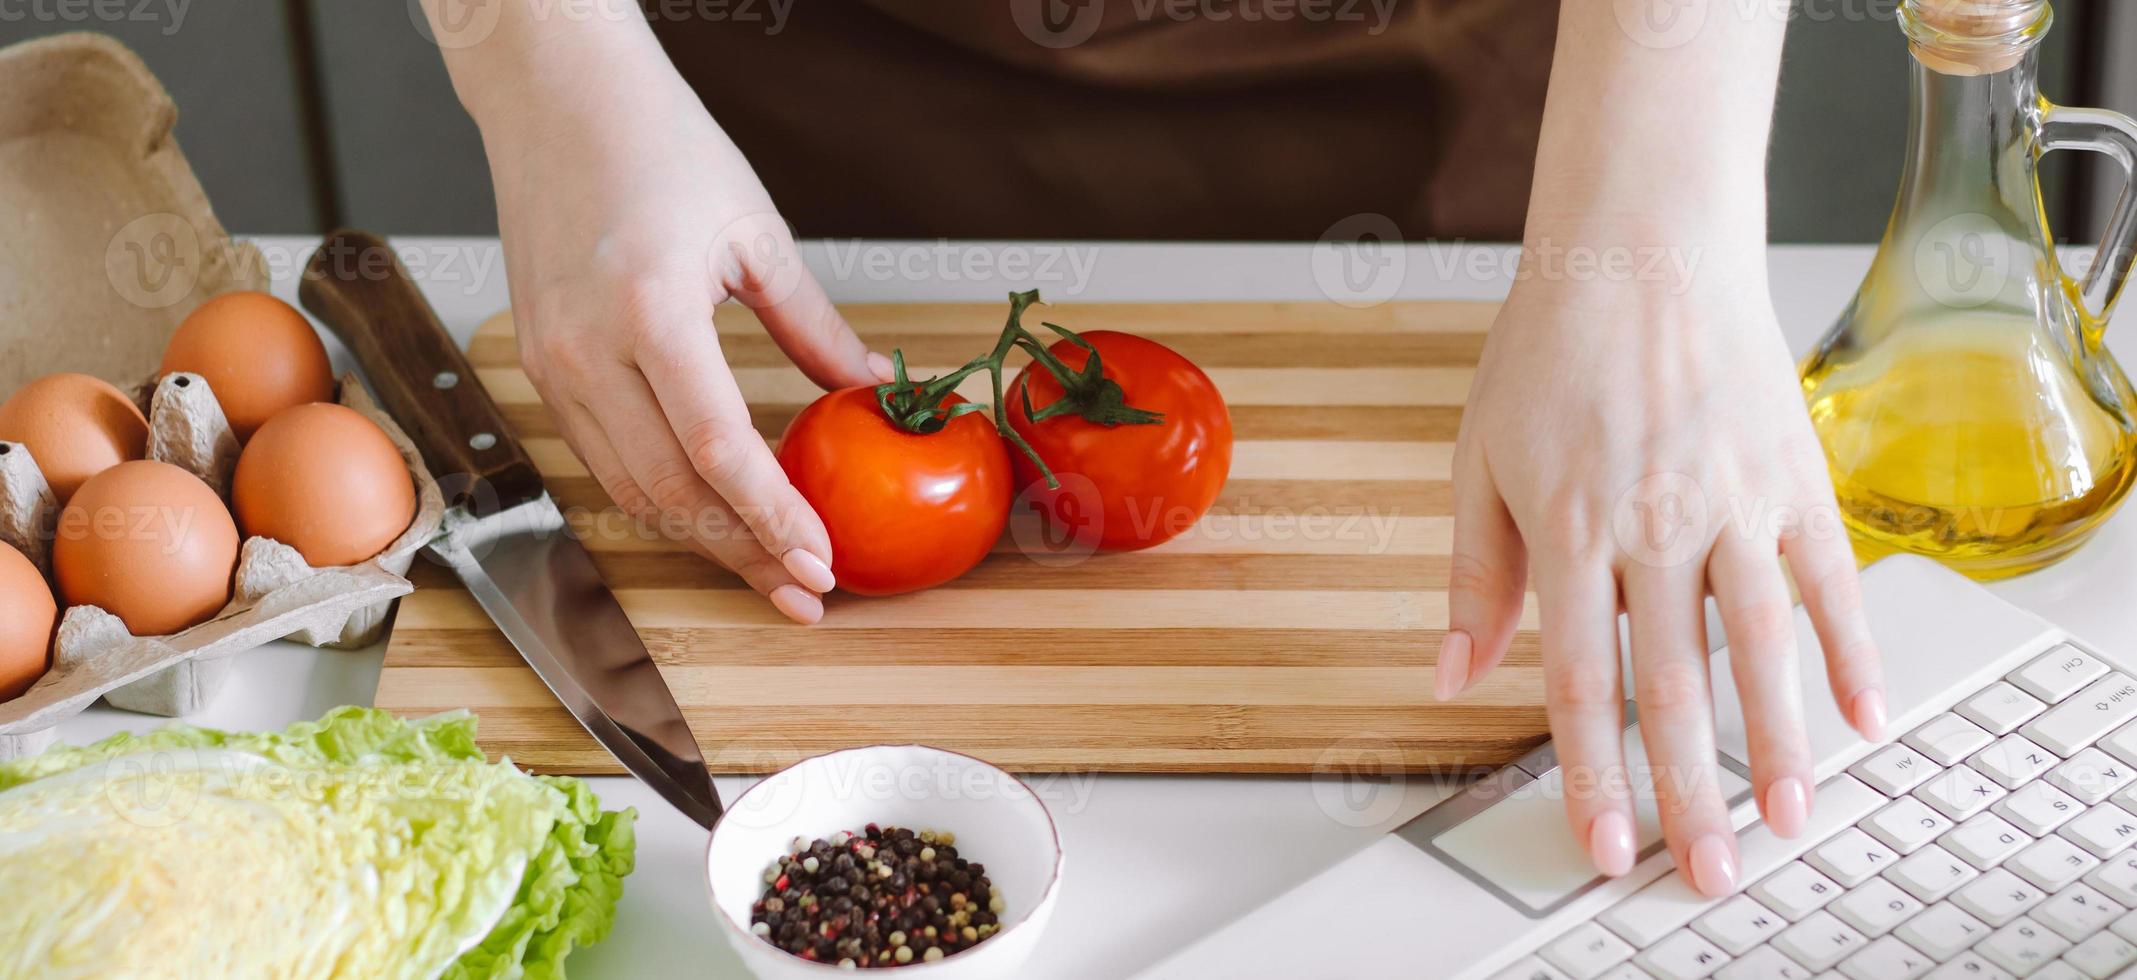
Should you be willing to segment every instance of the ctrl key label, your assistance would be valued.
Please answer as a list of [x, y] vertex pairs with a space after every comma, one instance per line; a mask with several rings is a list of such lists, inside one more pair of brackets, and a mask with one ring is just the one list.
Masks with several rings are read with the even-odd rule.
[[2009, 681], [2036, 697], [2052, 703], [2060, 700], [2107, 672], [2107, 667], [2095, 658], [2066, 643], [2052, 650], [2009, 676]]

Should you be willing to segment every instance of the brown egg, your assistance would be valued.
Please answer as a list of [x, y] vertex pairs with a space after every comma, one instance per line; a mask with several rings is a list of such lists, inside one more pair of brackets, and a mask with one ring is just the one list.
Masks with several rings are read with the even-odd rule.
[[296, 405], [332, 400], [334, 381], [327, 351], [307, 320], [295, 308], [265, 293], [242, 291], [217, 295], [195, 309], [183, 322], [167, 345], [160, 372], [191, 372], [205, 377], [239, 440], [248, 441], [261, 425], [278, 413]]
[[25, 443], [60, 504], [64, 504], [86, 479], [117, 464], [144, 457], [149, 433], [148, 422], [132, 399], [107, 382], [87, 375], [69, 373], [49, 375], [26, 383], [0, 405], [0, 441]]
[[111, 468], [86, 482], [61, 514], [53, 547], [53, 570], [59, 593], [67, 605], [94, 605], [118, 616], [137, 637], [173, 634], [213, 618], [229, 601], [240, 549], [237, 530], [225, 505], [205, 483], [179, 467], [157, 461], [134, 461]]
[[57, 620], [57, 606], [50, 588], [34, 564], [13, 547], [0, 542], [0, 701], [7, 701], [19, 696], [48, 670], [50, 648]]
[[362, 414], [336, 403], [302, 405], [276, 416], [261, 428], [241, 453], [232, 484], [233, 506], [246, 535], [270, 538], [293, 547], [315, 568], [353, 565], [373, 558], [407, 529], [415, 513], [415, 492], [407, 465], [385, 433]]

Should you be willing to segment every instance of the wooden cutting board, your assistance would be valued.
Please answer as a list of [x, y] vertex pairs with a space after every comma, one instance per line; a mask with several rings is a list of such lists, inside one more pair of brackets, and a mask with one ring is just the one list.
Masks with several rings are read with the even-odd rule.
[[[916, 741], [959, 750], [1023, 771], [1307, 772], [1337, 768], [1422, 771], [1507, 762], [1544, 736], [1533, 607], [1502, 668], [1453, 705], [1433, 702], [1433, 660], [1446, 623], [1451, 452], [1464, 397], [1495, 303], [1396, 303], [1355, 311], [1324, 303], [1072, 304], [1044, 309], [1045, 318], [1079, 330], [1120, 329], [1160, 340], [1203, 366], [1228, 398], [1238, 440], [1231, 479], [1212, 511], [1190, 534], [1146, 552], [1043, 565], [1005, 545], [966, 577], [930, 592], [883, 599], [833, 594], [817, 627], [792, 626], [734, 576], [651, 534], [636, 533], [568, 450], [519, 366], [508, 313], [485, 323], [472, 341], [471, 359], [566, 509], [577, 511], [598, 564], [644, 638], [717, 772], [764, 772], [818, 752], [859, 744]], [[416, 593], [402, 600], [378, 690], [377, 705], [410, 715], [467, 707], [479, 713], [484, 747], [540, 771], [589, 775], [622, 770], [571, 718], [448, 573], [419, 561]], [[849, 305], [843, 312], [875, 351], [903, 348], [917, 375], [944, 371], [990, 346], [1007, 304]], [[817, 393], [742, 309], [725, 307], [718, 328], [760, 431], [773, 439]], [[965, 394], [986, 401], [983, 374]]]

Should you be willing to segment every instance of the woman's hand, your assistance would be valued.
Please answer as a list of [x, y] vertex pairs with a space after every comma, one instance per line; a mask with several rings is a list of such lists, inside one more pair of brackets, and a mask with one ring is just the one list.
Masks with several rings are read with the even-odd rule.
[[[1802, 832], [1812, 803], [1812, 765], [1803, 723], [1791, 601], [1778, 559], [1786, 558], [1825, 653], [1833, 697], [1858, 731], [1876, 740], [1885, 722], [1880, 668], [1860, 607], [1855, 567], [1823, 460], [1771, 308], [1765, 270], [1766, 142], [1789, 5], [1686, 3], [1658, 21], [1645, 4], [1562, 2], [1518, 281], [1494, 325], [1471, 390], [1454, 460], [1454, 533], [1448, 633], [1438, 660], [1437, 694], [1452, 698], [1504, 657], [1532, 577], [1540, 608], [1545, 695], [1572, 830], [1605, 875], [1626, 874], [1638, 859], [1630, 779], [1653, 784], [1672, 860], [1695, 889], [1717, 897], [1739, 886], [1736, 845], [1719, 787], [1703, 600], [1711, 593], [1720, 609], [1748, 734], [1753, 791], [1769, 828], [1786, 837]], [[1635, 691], [1648, 771], [1625, 771], [1617, 612], [1628, 612]]]
[[[1777, 556], [1786, 558], [1824, 648], [1834, 699], [1865, 737], [1879, 738], [1884, 718], [1879, 664], [1860, 610], [1854, 558], [1838, 520], [1831, 484], [1768, 299], [1761, 248], [1754, 242], [1723, 254], [1679, 244], [1660, 266], [1691, 269], [1688, 282], [1576, 278], [1542, 265], [1533, 249], [1490, 334], [1462, 421], [1454, 465], [1455, 516], [1449, 631], [1438, 661], [1437, 694], [1449, 699], [1488, 673], [1507, 651], [1531, 575], [1540, 606], [1546, 700], [1556, 752], [1568, 775], [1567, 819], [1603, 874], [1623, 875], [1637, 860], [1629, 783], [1653, 781], [1671, 854], [1700, 892], [1720, 897], [1739, 885], [1732, 829], [1718, 789], [1703, 600], [1715, 596], [1729, 641], [1731, 665], [1748, 728], [1753, 789], [1768, 826], [1783, 837], [1802, 832], [1811, 804], [1812, 764], [1803, 727], [1790, 595]], [[1636, 700], [1651, 773], [1625, 771], [1617, 612], [1629, 615]]]
[[544, 72], [569, 81], [567, 90], [517, 94], [528, 110], [477, 111], [491, 162], [522, 362], [567, 442], [621, 509], [739, 574], [793, 620], [809, 624], [822, 616], [820, 594], [833, 588], [835, 558], [824, 524], [791, 484], [754, 426], [714, 328], [715, 307], [729, 298], [753, 308], [777, 344], [812, 380], [828, 389], [888, 381], [889, 361], [865, 349], [800, 260], [792, 237], [748, 164], [654, 47], [648, 56], [603, 59], [582, 71]]

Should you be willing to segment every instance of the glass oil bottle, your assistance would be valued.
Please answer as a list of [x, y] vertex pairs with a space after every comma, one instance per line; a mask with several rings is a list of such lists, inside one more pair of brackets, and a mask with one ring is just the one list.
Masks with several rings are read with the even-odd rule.
[[1899, 196], [1875, 260], [1848, 309], [1800, 366], [1803, 389], [1833, 477], [1844, 523], [1864, 561], [1897, 551], [1927, 555], [1982, 581], [2020, 574], [2055, 562], [2083, 543], [2114, 510], [2137, 477], [2137, 394], [2102, 344], [2102, 329], [2129, 270], [2137, 224], [2137, 193], [2123, 192], [2098, 253], [2082, 271], [2065, 270], [2044, 214], [2036, 171], [2041, 154], [2061, 148], [2103, 152], [2127, 170], [2137, 156], [2137, 124], [2114, 112], [2053, 106], [2036, 92], [2035, 49], [2053, 17], [2045, 0], [1903, 0], [1899, 19], [1910, 40], [1912, 102], [1906, 166]]

